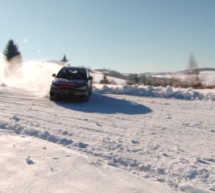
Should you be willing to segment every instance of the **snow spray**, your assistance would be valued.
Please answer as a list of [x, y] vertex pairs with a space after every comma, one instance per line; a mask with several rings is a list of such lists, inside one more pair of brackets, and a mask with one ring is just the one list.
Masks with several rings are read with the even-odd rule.
[[[19, 88], [23, 89], [28, 90], [40, 97], [44, 97], [48, 96], [51, 83], [53, 79], [52, 74], [57, 73], [62, 66], [58, 62], [52, 61], [22, 61], [15, 59], [13, 61], [7, 62], [5, 58], [1, 52], [0, 59], [0, 83], [1, 85], [5, 85], [11, 87]], [[13, 68], [8, 67], [13, 66]]]

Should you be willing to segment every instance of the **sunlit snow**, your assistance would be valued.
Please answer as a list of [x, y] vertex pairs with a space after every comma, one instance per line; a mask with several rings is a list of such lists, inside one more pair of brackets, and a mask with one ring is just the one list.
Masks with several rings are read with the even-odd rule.
[[[171, 193], [175, 192], [198, 193], [215, 193], [215, 157], [214, 153], [215, 143], [215, 108], [214, 104], [215, 98], [215, 90], [176, 89], [171, 87], [131, 86], [123, 85], [121, 79], [119, 85], [104, 85], [94, 84], [94, 92], [88, 102], [78, 102], [50, 101], [48, 97], [49, 87], [52, 80], [52, 74], [57, 72], [61, 66], [53, 61], [28, 61], [24, 62], [19, 76], [14, 75], [8, 78], [4, 76], [5, 61], [1, 57], [0, 98], [0, 172], [0, 192], [5, 193], [20, 192], [24, 193], [35, 192], [58, 193], [56, 192], [93, 193], [109, 192], [118, 193]], [[93, 73], [94, 78], [98, 80], [97, 73]]]

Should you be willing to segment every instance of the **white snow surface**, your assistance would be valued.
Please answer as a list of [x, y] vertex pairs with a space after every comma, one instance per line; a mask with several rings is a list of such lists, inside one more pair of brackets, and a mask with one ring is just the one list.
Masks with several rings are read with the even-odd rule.
[[172, 193], [176, 192], [197, 193], [215, 193], [215, 119], [214, 90], [199, 91], [191, 89], [180, 90], [169, 87], [163, 88], [118, 85], [108, 86], [95, 85], [93, 94], [88, 102], [69, 102], [63, 101], [53, 102], [47, 97], [51, 79], [51, 74], [56, 72], [60, 67], [46, 62], [28, 62], [23, 65], [35, 70], [22, 70], [21, 75], [8, 78], [3, 75], [3, 69], [0, 78], [0, 163], [0, 193], [7, 193], [20, 192], [25, 193], [30, 192], [35, 193], [40, 192], [51, 193], [55, 192], [94, 193], [106, 192], [139, 193]]
[[1, 157], [0, 161], [1, 165], [1, 171], [0, 182], [1, 192], [9, 192], [13, 193], [18, 192], [22, 193], [35, 192], [56, 193], [54, 192], [63, 193], [67, 193], [76, 192], [80, 193], [84, 192], [95, 193], [123, 192], [127, 193], [132, 192], [147, 192], [151, 193], [156, 192], [168, 192], [169, 190], [163, 186], [157, 183], [153, 183], [148, 180], [142, 179], [127, 172], [111, 166], [99, 165], [93, 159], [86, 155], [62, 146], [32, 137], [28, 137], [24, 135], [16, 135], [9, 133], [1, 133], [0, 135], [1, 153]]
[[[203, 85], [208, 86], [214, 86], [215, 84], [215, 71], [200, 71], [199, 74], [199, 79]], [[184, 81], [188, 79], [189, 79], [189, 74], [185, 74], [182, 72], [176, 72], [174, 73], [158, 74], [151, 74], [152, 77], [163, 78], [170, 79], [174, 79], [172, 78]]]
[[198, 89], [200, 90], [190, 88], [186, 89], [178, 88], [174, 88], [170, 86], [164, 87], [155, 87], [151, 86], [133, 85], [134, 86], [126, 85], [100, 85], [96, 84], [98, 85], [94, 85], [94, 91], [101, 94], [111, 94], [141, 96], [148, 97], [167, 98], [171, 98], [187, 100], [210, 100], [215, 101], [215, 89]]
[[[93, 71], [93, 69], [91, 74], [93, 77], [93, 83], [96, 84], [100, 84], [100, 81], [103, 80], [104, 76], [104, 75], [103, 73], [98, 71]], [[110, 81], [111, 81], [117, 85], [124, 85], [126, 84], [126, 80], [121, 79], [112, 77], [108, 77], [107, 75], [107, 79]]]

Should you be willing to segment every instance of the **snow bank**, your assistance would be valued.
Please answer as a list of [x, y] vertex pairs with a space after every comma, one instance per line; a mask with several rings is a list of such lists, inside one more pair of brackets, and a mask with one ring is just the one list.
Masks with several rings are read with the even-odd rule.
[[170, 86], [166, 87], [162, 87], [142, 86], [132, 86], [126, 85], [122, 86], [110, 85], [94, 85], [94, 91], [98, 93], [105, 94], [117, 94], [130, 95], [137, 96], [152, 97], [167, 98], [171, 98], [189, 100], [210, 100], [215, 101], [215, 89], [200, 90], [196, 90], [191, 88], [186, 89], [182, 89], [174, 88]]

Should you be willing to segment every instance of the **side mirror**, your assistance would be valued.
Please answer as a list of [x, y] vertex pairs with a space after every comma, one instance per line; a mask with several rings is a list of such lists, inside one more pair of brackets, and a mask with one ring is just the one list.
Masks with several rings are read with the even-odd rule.
[[52, 74], [52, 78], [53, 76], [55, 79], [56, 75], [57, 74]]
[[93, 77], [91, 76], [89, 76], [89, 80], [93, 80]]

